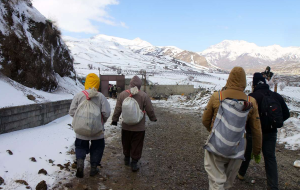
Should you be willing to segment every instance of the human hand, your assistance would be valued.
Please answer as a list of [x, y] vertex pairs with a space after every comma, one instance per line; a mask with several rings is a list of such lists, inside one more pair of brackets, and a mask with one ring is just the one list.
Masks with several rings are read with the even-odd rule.
[[259, 164], [261, 160], [261, 155], [260, 154], [258, 155], [253, 155], [253, 153], [251, 153], [251, 159], [254, 159], [257, 164]]

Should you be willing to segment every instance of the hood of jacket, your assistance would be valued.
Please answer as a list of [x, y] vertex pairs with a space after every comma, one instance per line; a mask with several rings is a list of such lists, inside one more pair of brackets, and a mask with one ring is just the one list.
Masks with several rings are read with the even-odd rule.
[[142, 80], [137, 76], [135, 76], [131, 79], [130, 84], [130, 88], [132, 88], [136, 87], [140, 90], [142, 84]]
[[98, 90], [100, 85], [100, 81], [99, 77], [95, 74], [93, 73], [91, 73], [87, 75], [85, 82], [85, 90], [95, 88], [97, 90]]
[[241, 67], [234, 67], [231, 71], [228, 79], [226, 85], [226, 89], [232, 89], [240, 91], [244, 91], [246, 87], [246, 74], [243, 68]]

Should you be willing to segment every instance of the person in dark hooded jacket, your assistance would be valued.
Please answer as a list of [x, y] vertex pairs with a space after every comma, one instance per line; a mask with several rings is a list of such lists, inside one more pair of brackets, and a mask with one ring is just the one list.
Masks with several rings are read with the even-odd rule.
[[[135, 172], [139, 169], [137, 163], [141, 157], [142, 153], [143, 145], [145, 134], [145, 114], [143, 118], [139, 123], [133, 125], [129, 125], [123, 122], [122, 125], [122, 142], [125, 165], [129, 165], [130, 161], [130, 156], [132, 160], [131, 163], [132, 171]], [[157, 121], [151, 101], [149, 97], [146, 93], [142, 91], [137, 91], [139, 92], [131, 97], [136, 100], [139, 105], [140, 109], [146, 113], [151, 121]], [[117, 126], [117, 123], [122, 112], [122, 104], [125, 99], [130, 95], [127, 91], [123, 91], [118, 97], [111, 124]], [[130, 82], [130, 88], [136, 87], [140, 90], [142, 83], [141, 79], [137, 76], [134, 76]]]
[[[275, 151], [277, 136], [277, 128], [275, 127], [267, 126], [263, 121], [266, 117], [261, 114], [262, 104], [263, 99], [266, 94], [271, 94], [280, 103], [282, 111], [283, 117], [283, 121], [287, 120], [290, 116], [289, 110], [282, 96], [277, 93], [270, 90], [268, 84], [266, 84], [266, 80], [261, 73], [255, 73], [253, 77], [253, 83], [254, 91], [248, 95], [255, 98], [257, 102], [260, 115], [261, 124], [263, 140], [262, 143], [262, 150], [265, 163], [265, 168], [266, 172], [268, 189], [274, 190], [278, 190], [278, 180], [277, 163], [276, 158]], [[243, 180], [251, 160], [251, 155], [252, 149], [251, 151], [252, 139], [252, 131], [247, 125], [246, 129], [247, 133], [246, 137], [247, 139], [247, 145], [245, 153], [245, 161], [243, 161], [241, 166], [239, 170], [238, 177], [239, 179]]]

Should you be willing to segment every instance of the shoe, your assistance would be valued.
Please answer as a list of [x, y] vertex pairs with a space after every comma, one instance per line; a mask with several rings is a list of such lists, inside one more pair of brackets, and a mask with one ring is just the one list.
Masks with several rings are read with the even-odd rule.
[[131, 166], [132, 172], [137, 172], [139, 170], [139, 166], [137, 165], [137, 161], [132, 160], [134, 161], [131, 162]]
[[127, 166], [129, 166], [130, 162], [130, 157], [125, 156], [124, 159], [124, 164]]
[[76, 177], [81, 178], [85, 177], [84, 176], [84, 160], [82, 159], [78, 159], [77, 162], [77, 168]]
[[92, 166], [91, 165], [90, 176], [94, 176], [98, 174], [99, 172], [99, 168], [98, 170], [97, 166]]
[[238, 179], [243, 181], [244, 179], [245, 181], [245, 177], [241, 175], [238, 173], [237, 177]]

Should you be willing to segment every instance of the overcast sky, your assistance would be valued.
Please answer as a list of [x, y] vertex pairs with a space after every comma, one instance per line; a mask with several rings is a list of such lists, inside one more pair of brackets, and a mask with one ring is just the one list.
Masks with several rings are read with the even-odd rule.
[[59, 27], [62, 31], [63, 35], [71, 36], [77, 38], [88, 38], [98, 34], [102, 34], [131, 39], [138, 37], [157, 46], [164, 46], [171, 45], [184, 49], [198, 52], [203, 50], [224, 40], [243, 40], [255, 43], [260, 46], [265, 46], [277, 44], [284, 47], [293, 46], [300, 46], [300, 0], [253, 0], [249, 1], [237, 0], [125, 0], [33, 0], [34, 6], [46, 17], [57, 22]]

